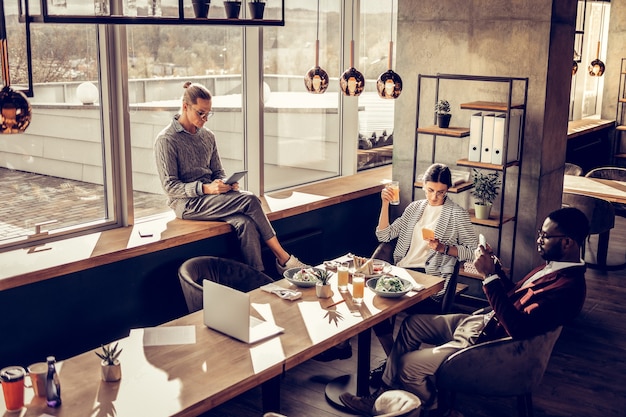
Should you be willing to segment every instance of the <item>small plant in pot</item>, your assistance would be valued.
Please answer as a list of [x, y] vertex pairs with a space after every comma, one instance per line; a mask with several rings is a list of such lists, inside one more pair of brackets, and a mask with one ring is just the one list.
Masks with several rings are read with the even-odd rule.
[[101, 346], [101, 352], [94, 352], [101, 360], [102, 380], [106, 382], [113, 382], [121, 380], [121, 364], [118, 358], [123, 349], [118, 349], [118, 342], [115, 345]]
[[320, 298], [330, 298], [332, 295], [332, 290], [329, 281], [333, 274], [329, 271], [320, 269], [315, 272], [317, 278], [316, 289], [316, 295]]
[[264, 12], [265, 6], [265, 0], [251, 0], [248, 4], [249, 9], [250, 13], [252, 19], [263, 19]]
[[194, 12], [195, 17], [198, 18], [207, 18], [210, 6], [210, 0], [192, 0], [192, 4]]
[[471, 193], [478, 200], [474, 203], [475, 209], [475, 214], [477, 219], [488, 219], [490, 214], [491, 208], [498, 194], [501, 183], [498, 171], [486, 174], [476, 169], [473, 169], [473, 189]]
[[435, 105], [435, 112], [437, 115], [437, 122], [439, 127], [444, 128], [448, 128], [450, 124], [450, 120], [452, 116], [450, 113], [451, 108], [448, 101], [443, 99], [438, 101]]
[[233, 1], [225, 1], [223, 2], [225, 10], [226, 16], [229, 19], [238, 19], [239, 17], [241, 6], [241, 1], [239, 0], [235, 0]]

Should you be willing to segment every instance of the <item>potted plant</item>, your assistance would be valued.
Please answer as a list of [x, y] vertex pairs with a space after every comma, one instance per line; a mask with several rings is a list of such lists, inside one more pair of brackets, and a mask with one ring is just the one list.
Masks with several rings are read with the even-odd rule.
[[497, 196], [501, 183], [498, 172], [492, 172], [486, 174], [474, 168], [473, 171], [473, 189], [471, 193], [478, 200], [474, 203], [475, 209], [475, 214], [477, 219], [488, 219], [489, 217], [492, 205]]
[[451, 116], [450, 111], [451, 110], [449, 102], [446, 100], [440, 99], [435, 105], [435, 112], [437, 115], [437, 122], [439, 127], [444, 128], [448, 128], [450, 123]]
[[320, 298], [330, 298], [332, 295], [332, 291], [329, 280], [332, 275], [330, 271], [319, 269], [321, 270], [316, 270], [315, 274], [317, 278], [316, 289], [316, 295]]
[[239, 0], [235, 0], [237, 1], [223, 1], [224, 5], [226, 16], [229, 19], [238, 19], [239, 17], [241, 6], [241, 1]]
[[210, 6], [210, 0], [192, 0], [192, 4], [194, 12], [195, 17], [198, 18], [207, 18]]
[[249, 9], [251, 16], [252, 19], [263, 19], [264, 12], [265, 6], [265, 1], [263, 0], [251, 0], [248, 4]]
[[101, 345], [101, 352], [94, 352], [101, 360], [101, 370], [102, 380], [106, 382], [113, 382], [121, 380], [121, 364], [118, 358], [123, 349], [118, 349], [118, 342], [113, 346], [109, 345], [107, 346]]

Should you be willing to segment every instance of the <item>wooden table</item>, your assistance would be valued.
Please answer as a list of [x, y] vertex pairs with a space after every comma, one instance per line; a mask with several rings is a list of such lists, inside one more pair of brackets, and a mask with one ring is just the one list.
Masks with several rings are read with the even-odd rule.
[[[192, 326], [195, 330], [196, 344], [144, 346], [141, 330], [132, 332], [130, 336], [120, 340], [122, 368], [122, 380], [115, 383], [100, 382], [100, 360], [90, 351], [59, 363], [63, 404], [56, 409], [46, 407], [45, 398], [33, 397], [33, 389], [26, 389], [25, 399], [26, 407], [20, 412], [11, 415], [22, 417], [38, 417], [42, 414], [63, 417], [115, 416], [120, 417], [152, 416], [196, 416], [254, 387], [264, 384], [272, 389], [264, 389], [264, 406], [271, 403], [271, 393], [277, 397], [278, 377], [285, 371], [292, 368], [331, 347], [358, 334], [368, 334], [367, 344], [359, 340], [359, 357], [364, 361], [367, 355], [367, 363], [358, 362], [366, 384], [369, 370], [369, 328], [438, 291], [443, 287], [443, 279], [398, 269], [398, 274], [408, 274], [426, 288], [418, 292], [411, 292], [402, 298], [390, 299], [378, 297], [366, 288], [362, 306], [352, 304], [350, 292], [340, 293], [336, 286], [336, 276], [332, 279], [334, 295], [329, 299], [316, 298], [315, 288], [302, 288], [303, 297], [296, 301], [288, 301], [258, 289], [251, 293], [251, 300], [270, 309], [276, 323], [284, 328], [285, 332], [279, 336], [251, 345], [240, 342], [207, 328], [203, 323], [202, 310], [167, 323], [159, 327]], [[277, 283], [287, 288], [292, 286], [288, 281], [282, 280]], [[5, 410], [3, 396], [0, 400], [0, 416]]]
[[626, 204], [626, 182], [605, 179], [593, 178], [589, 178], [580, 176], [564, 175], [563, 192], [582, 194], [602, 198], [611, 202]]

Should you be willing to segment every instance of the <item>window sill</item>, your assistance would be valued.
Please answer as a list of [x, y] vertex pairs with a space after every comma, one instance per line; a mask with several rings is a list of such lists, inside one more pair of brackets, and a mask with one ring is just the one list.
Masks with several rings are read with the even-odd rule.
[[[231, 232], [231, 226], [223, 222], [205, 222], [176, 219], [171, 211], [162, 217], [135, 225], [46, 244], [41, 246], [11, 251], [0, 254], [0, 264], [4, 266], [0, 272], [0, 291], [21, 286], [115, 262]], [[383, 180], [391, 178], [391, 165], [360, 172], [351, 176], [336, 178], [280, 192], [272, 193], [262, 199], [264, 208], [270, 221], [274, 221], [380, 192]], [[151, 234], [149, 237], [140, 237], [139, 232]]]

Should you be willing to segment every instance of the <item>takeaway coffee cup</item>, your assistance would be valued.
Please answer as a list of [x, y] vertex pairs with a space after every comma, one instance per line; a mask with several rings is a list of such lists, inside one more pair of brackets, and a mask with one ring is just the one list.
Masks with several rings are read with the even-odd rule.
[[24, 378], [26, 373], [23, 367], [16, 366], [10, 366], [0, 370], [0, 381], [1, 383], [5, 401], [6, 410], [10, 412], [22, 410], [24, 403]]
[[27, 366], [28, 374], [30, 378], [32, 387], [36, 396], [42, 397], [46, 397], [46, 387], [47, 367], [47, 363], [43, 362], [38, 362]]

